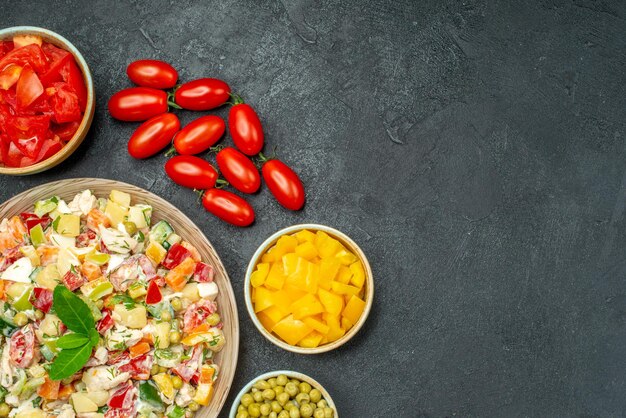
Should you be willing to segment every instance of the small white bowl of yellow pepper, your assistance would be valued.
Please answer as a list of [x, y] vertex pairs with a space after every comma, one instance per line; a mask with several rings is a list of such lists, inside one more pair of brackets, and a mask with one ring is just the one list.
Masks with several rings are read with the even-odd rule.
[[372, 272], [366, 256], [358, 245], [344, 233], [324, 225], [310, 224], [301, 224], [282, 229], [271, 236], [257, 249], [248, 266], [244, 286], [246, 307], [253, 322], [262, 335], [274, 344], [286, 350], [302, 354], [315, 354], [330, 351], [346, 343], [359, 331], [365, 322], [372, 306], [374, 291]]

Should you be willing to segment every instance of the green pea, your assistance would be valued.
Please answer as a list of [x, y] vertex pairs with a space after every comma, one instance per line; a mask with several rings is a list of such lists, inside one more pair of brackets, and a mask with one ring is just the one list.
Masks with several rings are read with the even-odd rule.
[[268, 384], [269, 384], [271, 388], [273, 388], [277, 386], [277, 383], [276, 378], [271, 378], [269, 379], [268, 380]]
[[242, 411], [237, 413], [236, 418], [249, 418], [250, 415], [249, 415], [247, 411]]
[[251, 394], [247, 393], [243, 395], [241, 399], [241, 403], [244, 407], [248, 408], [247, 407], [254, 402], [253, 396]]
[[172, 316], [169, 310], [163, 310], [161, 313], [161, 320], [167, 322], [171, 321], [172, 320]]
[[137, 226], [134, 222], [128, 221], [124, 221], [123, 224], [124, 228], [128, 234], [132, 236], [133, 235], [137, 232]]
[[277, 386], [273, 388], [275, 393], [277, 394], [275, 395], [279, 395], [279, 394], [284, 392], [284, 386]]
[[178, 331], [172, 331], [169, 336], [170, 342], [174, 344], [179, 343], [181, 339], [181, 333]]
[[307, 418], [309, 418], [313, 416], [314, 409], [313, 408], [309, 403], [301, 405], [300, 409], [300, 413], [302, 417]]
[[317, 402], [317, 407], [322, 409], [328, 407], [327, 401], [324, 399], [321, 400]]
[[192, 402], [191, 401], [187, 407], [190, 411], [194, 412], [198, 411], [200, 407], [199, 404], [193, 401]]
[[288, 411], [284, 410], [279, 413], [277, 418], [290, 418], [290, 415]]
[[309, 394], [310, 396], [310, 401], [317, 404], [322, 398], [322, 394], [321, 393], [318, 389], [312, 389]]
[[288, 382], [289, 380], [286, 375], [278, 375], [276, 379], [277, 384], [281, 386], [285, 386]]
[[298, 408], [294, 408], [290, 410], [289, 415], [290, 413], [290, 418], [300, 418], [301, 416], [300, 411]]
[[168, 368], [163, 366], [159, 366], [159, 373], [166, 373], [168, 372]]
[[275, 400], [271, 402], [271, 407], [274, 412], [278, 413], [282, 411], [283, 409], [281, 405], [278, 401]]
[[289, 380], [293, 383], [297, 385], [301, 384], [300, 383], [300, 381], [294, 378], [293, 379]]
[[316, 408], [314, 412], [314, 418], [325, 418], [325, 416], [323, 408]]
[[159, 365], [155, 363], [155, 364], [152, 365], [151, 370], [151, 375], [155, 375], [159, 373]]
[[299, 389], [297, 385], [292, 382], [290, 382], [285, 385], [285, 392], [290, 395], [288, 396], [294, 397], [299, 393]]
[[308, 393], [299, 393], [296, 397], [296, 402], [301, 405], [304, 404], [306, 404], [310, 402], [310, 397]]
[[267, 416], [269, 415], [271, 411], [271, 407], [270, 404], [265, 403], [260, 406], [260, 411], [262, 416]]
[[237, 411], [238, 413], [243, 412], [245, 411], [247, 415], [247, 408], [245, 407], [241, 404], [240, 404], [237, 409]]
[[267, 381], [263, 380], [258, 380], [254, 385], [254, 387], [260, 390], [264, 390], [270, 388], [270, 387]]
[[263, 402], [264, 399], [263, 398], [262, 392], [258, 391], [253, 394], [254, 401], [259, 403]]
[[261, 416], [260, 406], [257, 404], [252, 404], [248, 406], [248, 412], [251, 417], [256, 418]]
[[288, 393], [284, 392], [277, 395], [277, 399], [278, 403], [284, 407], [287, 402], [289, 401], [290, 397]]
[[334, 416], [334, 410], [331, 408], [330, 407], [326, 407], [325, 409], [324, 407], [325, 418], [333, 418]]
[[212, 326], [215, 326], [219, 324], [221, 320], [220, 315], [217, 313], [211, 313], [206, 319], [207, 323]]
[[277, 418], [278, 415], [277, 412], [272, 411], [272, 413], [271, 411], [268, 417], [271, 418]]
[[308, 393], [311, 391], [312, 388], [310, 384], [306, 382], [301, 382], [299, 386], [300, 392], [309, 394]]
[[262, 394], [263, 398], [270, 401], [274, 399], [276, 395], [276, 393], [271, 389], [267, 389], [262, 392]]
[[35, 318], [39, 320], [43, 319], [44, 315], [45, 316], [44, 312], [43, 312], [39, 310], [35, 310]]

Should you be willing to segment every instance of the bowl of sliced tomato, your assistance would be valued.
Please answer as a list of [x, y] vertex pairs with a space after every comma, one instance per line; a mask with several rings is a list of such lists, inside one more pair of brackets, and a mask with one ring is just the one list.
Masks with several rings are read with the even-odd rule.
[[95, 106], [95, 97], [92, 77], [88, 65], [79, 50], [61, 35], [46, 29], [28, 26], [18, 26], [0, 30], [0, 174], [23, 175], [38, 173], [58, 165], [71, 155], [83, 141], [92, 123]]

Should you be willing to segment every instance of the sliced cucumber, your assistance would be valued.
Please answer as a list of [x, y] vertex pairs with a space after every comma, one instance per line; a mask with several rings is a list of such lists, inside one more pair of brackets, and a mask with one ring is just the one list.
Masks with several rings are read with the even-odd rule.
[[149, 240], [157, 242], [163, 245], [166, 240], [174, 231], [170, 224], [167, 221], [161, 220], [150, 230], [149, 235]]

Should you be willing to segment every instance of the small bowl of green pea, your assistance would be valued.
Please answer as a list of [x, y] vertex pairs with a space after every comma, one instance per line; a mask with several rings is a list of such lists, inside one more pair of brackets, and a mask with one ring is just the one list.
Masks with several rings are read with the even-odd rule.
[[259, 417], [278, 418], [339, 418], [335, 405], [327, 391], [313, 378], [298, 372], [282, 370], [265, 373], [252, 380], [240, 391], [235, 400], [230, 411], [229, 418], [255, 418]]

